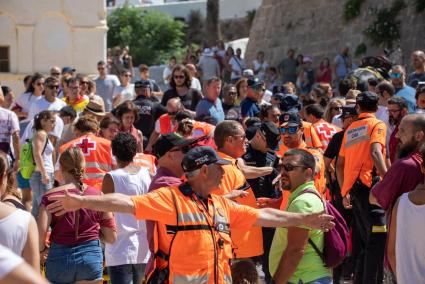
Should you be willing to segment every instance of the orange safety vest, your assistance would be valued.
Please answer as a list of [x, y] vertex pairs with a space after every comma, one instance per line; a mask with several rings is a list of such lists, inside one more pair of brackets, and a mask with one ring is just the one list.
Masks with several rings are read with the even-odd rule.
[[314, 180], [315, 187], [318, 191], [323, 197], [325, 196], [326, 188], [326, 184], [325, 167], [323, 153], [319, 148], [307, 148], [306, 150], [311, 153], [314, 157], [316, 161], [316, 168], [318, 167], [319, 168], [319, 172], [315, 175]]
[[322, 150], [326, 150], [327, 147], [334, 134], [335, 134], [340, 131], [341, 131], [341, 129], [329, 123], [322, 119], [320, 119], [320, 120], [312, 124], [312, 128], [315, 130], [322, 145], [322, 147], [320, 147]]
[[150, 174], [153, 176], [156, 174], [156, 166], [157, 158], [153, 155], [141, 153], [137, 153], [135, 157], [133, 159], [133, 164], [137, 166], [143, 167], [148, 169]]
[[[279, 148], [276, 152], [276, 155], [281, 158], [282, 158], [284, 154], [289, 148], [284, 144], [283, 140], [283, 136], [282, 134], [282, 138], [279, 142]], [[300, 149], [304, 149], [308, 147], [305, 141], [303, 139], [298, 147], [295, 148]]]
[[369, 188], [372, 186], [372, 180], [373, 162], [370, 151], [371, 145], [374, 143], [381, 143], [384, 160], [385, 160], [386, 133], [387, 129], [385, 124], [383, 121], [376, 119], [375, 115], [371, 113], [361, 113], [356, 121], [353, 122], [347, 129], [344, 134], [343, 140], [339, 155], [344, 158], [344, 182], [341, 190], [342, 196], [346, 196], [353, 186], [357, 179]]
[[81, 148], [84, 155], [86, 164], [85, 173], [86, 178], [82, 180], [85, 184], [101, 189], [102, 185], [103, 178], [105, 174], [112, 170], [112, 160], [111, 143], [109, 140], [99, 137], [92, 133], [89, 133], [70, 141], [59, 148], [59, 154], [63, 153], [67, 148], [73, 147], [77, 147]]
[[170, 133], [175, 131], [175, 130], [172, 125], [170, 117], [168, 113], [161, 115], [159, 118], [160, 134], [164, 135], [165, 134]]
[[[222, 179], [218, 190], [214, 192], [214, 194], [223, 195], [227, 194], [236, 189], [245, 190], [249, 194], [245, 197], [236, 199], [235, 201], [240, 204], [249, 206], [254, 208], [258, 208], [255, 196], [253, 190], [247, 182], [245, 177], [241, 170], [237, 167], [235, 159], [221, 152], [217, 152], [220, 157], [233, 163], [229, 165], [223, 165], [224, 175]], [[263, 253], [263, 242], [262, 229], [259, 227], [253, 227], [247, 230], [242, 230], [238, 229], [232, 230], [232, 239], [234, 247], [234, 254], [235, 258], [245, 258], [262, 255]]]
[[[220, 196], [209, 195], [207, 208], [192, 190], [188, 183], [183, 185], [160, 188], [148, 194], [156, 194], [160, 197], [154, 204], [150, 202], [149, 206], [156, 207], [155, 203], [166, 203], [168, 208], [171, 199], [175, 209], [174, 214], [167, 219], [167, 223], [159, 223], [158, 229], [154, 235], [155, 267], [160, 271], [168, 266], [169, 272], [168, 283], [209, 283], [228, 284], [232, 283], [229, 261], [232, 257], [232, 240], [230, 236], [230, 221], [229, 202]], [[138, 211], [137, 199], [143, 199], [142, 204], [146, 196], [138, 196], [133, 198], [136, 205], [136, 218], [148, 218], [155, 213], [142, 205]], [[154, 275], [152, 270], [148, 274], [148, 279]]]
[[303, 131], [304, 140], [307, 145], [307, 147], [321, 148], [322, 147], [322, 143], [321, 143], [319, 138], [314, 128], [312, 128], [312, 124], [308, 122], [304, 121], [301, 123], [303, 123], [304, 133]]

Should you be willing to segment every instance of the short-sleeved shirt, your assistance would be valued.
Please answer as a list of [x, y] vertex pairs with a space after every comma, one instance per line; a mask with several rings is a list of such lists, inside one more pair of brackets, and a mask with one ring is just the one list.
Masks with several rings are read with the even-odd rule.
[[[299, 283], [299, 279], [304, 283], [324, 277], [331, 276], [331, 272], [330, 269], [326, 268], [320, 257], [311, 245], [307, 244], [302, 257], [294, 273], [288, 281], [294, 283]], [[301, 193], [307, 189], [311, 189], [315, 190], [313, 180], [300, 186], [290, 194], [286, 211], [296, 213], [314, 213], [324, 211], [324, 205], [317, 195], [312, 193]], [[282, 256], [288, 245], [288, 228], [277, 228], [273, 240], [269, 256], [269, 268], [271, 275], [275, 274]], [[301, 225], [300, 228], [309, 229], [309, 237], [321, 252], [324, 248], [324, 233], [320, 230], [312, 230]]]
[[361, 113], [356, 121], [355, 121], [349, 126], [344, 134], [343, 142], [340, 151], [339, 155], [345, 157], [344, 168], [344, 182], [341, 190], [344, 197], [351, 189], [358, 177], [362, 183], [368, 187], [371, 187], [372, 183], [372, 175], [373, 163], [370, 151], [372, 144], [377, 143], [381, 144], [383, 151], [383, 155], [385, 159], [386, 132], [387, 130], [385, 123], [380, 120], [376, 119], [374, 114], [370, 113]]
[[[229, 65], [231, 65], [232, 69], [231, 75], [231, 79], [236, 79], [241, 77], [243, 72], [246, 67], [246, 64], [244, 59], [240, 59], [235, 56], [233, 56], [229, 61]], [[237, 70], [239, 73], [234, 72], [233, 70]]]
[[328, 145], [323, 155], [324, 155], [324, 157], [331, 159], [337, 159], [343, 140], [344, 135], [344, 131], [340, 131], [333, 136]]
[[135, 93], [134, 84], [131, 83], [126, 86], [127, 87], [121, 86], [117, 86], [114, 90], [113, 95], [113, 99], [114, 99], [120, 94], [121, 94], [121, 98], [119, 102], [116, 104], [118, 105], [122, 102], [123, 102], [127, 100], [131, 100], [135, 99], [136, 95]]
[[231, 120], [240, 121], [241, 119], [241, 110], [240, 106], [232, 105], [227, 105], [223, 103], [222, 105], [225, 116], [225, 120]]
[[425, 72], [420, 73], [412, 72], [409, 76], [407, 81], [409, 86], [416, 89], [418, 85], [419, 82], [425, 82]]
[[217, 124], [223, 121], [225, 117], [224, 112], [221, 101], [218, 97], [215, 102], [213, 102], [205, 98], [200, 100], [196, 108], [196, 119], [201, 121], [206, 117], [210, 117], [214, 119], [216, 123]]
[[[36, 101], [41, 99], [43, 97], [41, 96], [36, 96], [32, 93], [28, 92], [22, 94], [16, 98], [15, 105], [16, 107], [20, 107], [22, 112], [25, 112], [29, 114], [31, 108]], [[28, 117], [21, 121], [22, 122], [28, 122], [33, 118], [31, 118]]]
[[189, 110], [195, 111], [198, 103], [202, 98], [202, 94], [197, 90], [190, 88], [186, 94], [182, 96], [181, 97], [173, 87], [165, 92], [163, 98], [162, 96], [161, 104], [165, 107], [169, 99], [179, 97], [184, 107]]
[[408, 109], [409, 113], [414, 113], [416, 106], [416, 101], [415, 97], [416, 93], [416, 90], [410, 86], [407, 85], [402, 88], [398, 90], [396, 90], [395, 96], [401, 97], [405, 99], [407, 101]]
[[0, 107], [0, 150], [2, 150], [6, 153], [9, 153], [11, 143], [12, 135], [20, 130], [19, 123], [18, 119], [15, 113], [11, 111], [4, 108]]
[[105, 105], [105, 110], [108, 112], [112, 110], [112, 102], [113, 98], [114, 90], [117, 86], [120, 86], [120, 82], [117, 76], [113, 75], [107, 75], [105, 79], [101, 79], [99, 76], [96, 80], [95, 78], [96, 88], [96, 92], [99, 96], [103, 98]]
[[295, 59], [291, 58], [284, 58], [278, 65], [278, 69], [279, 71], [282, 75], [282, 83], [291, 82], [295, 83], [296, 82], [296, 78], [297, 62]]
[[[100, 223], [103, 218], [103, 212], [86, 209], [81, 209], [77, 212], [69, 212], [62, 216], [52, 215], [52, 219], [51, 226], [52, 228], [51, 239], [53, 243], [65, 245], [77, 245], [89, 241], [99, 239], [99, 233]], [[59, 195], [63, 194], [63, 191], [50, 192], [52, 193], [47, 192], [43, 197], [41, 203], [44, 207], [53, 202], [48, 200], [49, 196]], [[101, 193], [98, 189], [88, 186], [81, 195], [88, 196], [99, 196]], [[71, 193], [80, 195], [81, 193], [78, 189], [74, 188], [75, 189], [68, 189], [68, 192]], [[77, 223], [78, 225], [78, 232], [77, 229]]]
[[33, 103], [33, 104], [28, 114], [28, 119], [32, 120], [35, 116], [36, 115], [42, 111], [47, 110], [49, 110], [55, 112], [59, 112], [62, 108], [66, 106], [66, 104], [63, 100], [56, 98], [54, 102], [50, 102], [45, 99], [45, 97], [42, 97], [42, 98]]
[[418, 184], [423, 182], [424, 176], [421, 169], [422, 161], [422, 155], [418, 152], [413, 152], [407, 157], [397, 160], [388, 170], [382, 181], [378, 182], [372, 189], [372, 193], [382, 208], [386, 210], [390, 210], [398, 199], [403, 193], [412, 191]]
[[134, 124], [135, 127], [142, 132], [143, 136], [148, 139], [153, 131], [155, 126], [155, 122], [162, 114], [166, 113], [166, 109], [160, 104], [152, 99], [153, 97], [138, 96], [133, 102], [138, 108], [139, 115], [139, 119]]
[[336, 75], [340, 78], [345, 77], [350, 70], [349, 69], [348, 62], [349, 58], [346, 56], [339, 54], [335, 57], [334, 62], [336, 70], [335, 71]]
[[241, 105], [241, 113], [242, 117], [258, 117], [260, 114], [260, 107], [258, 103], [250, 98], [246, 98], [241, 102], [240, 107]]

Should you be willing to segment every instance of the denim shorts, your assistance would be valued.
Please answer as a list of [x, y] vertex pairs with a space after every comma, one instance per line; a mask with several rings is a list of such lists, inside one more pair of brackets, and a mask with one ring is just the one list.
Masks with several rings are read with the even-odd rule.
[[46, 277], [52, 284], [66, 284], [84, 280], [89, 281], [101, 280], [103, 273], [103, 256], [99, 240], [93, 240], [75, 246], [59, 245], [61, 244], [52, 243], [48, 253], [48, 256], [46, 262]]
[[42, 181], [42, 177], [41, 172], [37, 171], [34, 171], [31, 176], [29, 180], [31, 191], [32, 189], [32, 215], [36, 218], [38, 217], [39, 209], [40, 204], [43, 196], [48, 190], [53, 188], [54, 180], [54, 173], [47, 173], [49, 178], [49, 183], [47, 184], [43, 184]]
[[146, 264], [126, 264], [122, 265], [112, 266], [107, 267], [108, 271], [108, 276], [109, 274], [111, 284], [139, 284], [143, 283], [144, 276], [145, 274]]
[[22, 190], [29, 190], [30, 188], [29, 179], [25, 179], [22, 175], [20, 171], [18, 171], [17, 176], [17, 180], [18, 188], [20, 188]]

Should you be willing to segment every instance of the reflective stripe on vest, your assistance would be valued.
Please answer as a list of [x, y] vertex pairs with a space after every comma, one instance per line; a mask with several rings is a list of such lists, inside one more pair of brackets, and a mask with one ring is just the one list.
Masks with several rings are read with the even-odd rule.
[[206, 275], [173, 275], [173, 284], [191, 284], [189, 283], [197, 284], [201, 284], [208, 283], [208, 278], [209, 280], [208, 274], [204, 274]]
[[91, 162], [87, 162], [86, 164], [86, 168], [97, 168], [101, 169], [105, 171], [111, 171], [112, 169], [111, 165], [105, 164], [106, 163]]

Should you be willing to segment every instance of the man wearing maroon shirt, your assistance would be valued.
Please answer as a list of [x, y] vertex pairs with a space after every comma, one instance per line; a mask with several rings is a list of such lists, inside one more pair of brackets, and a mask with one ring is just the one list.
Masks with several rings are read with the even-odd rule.
[[389, 213], [397, 200], [403, 193], [411, 191], [420, 183], [423, 181], [424, 177], [421, 169], [422, 157], [419, 151], [425, 140], [425, 115], [421, 114], [412, 114], [404, 117], [398, 127], [398, 131], [396, 137], [399, 141], [398, 154], [399, 158], [389, 169], [383, 179], [372, 188], [369, 198], [370, 203], [380, 206]]

